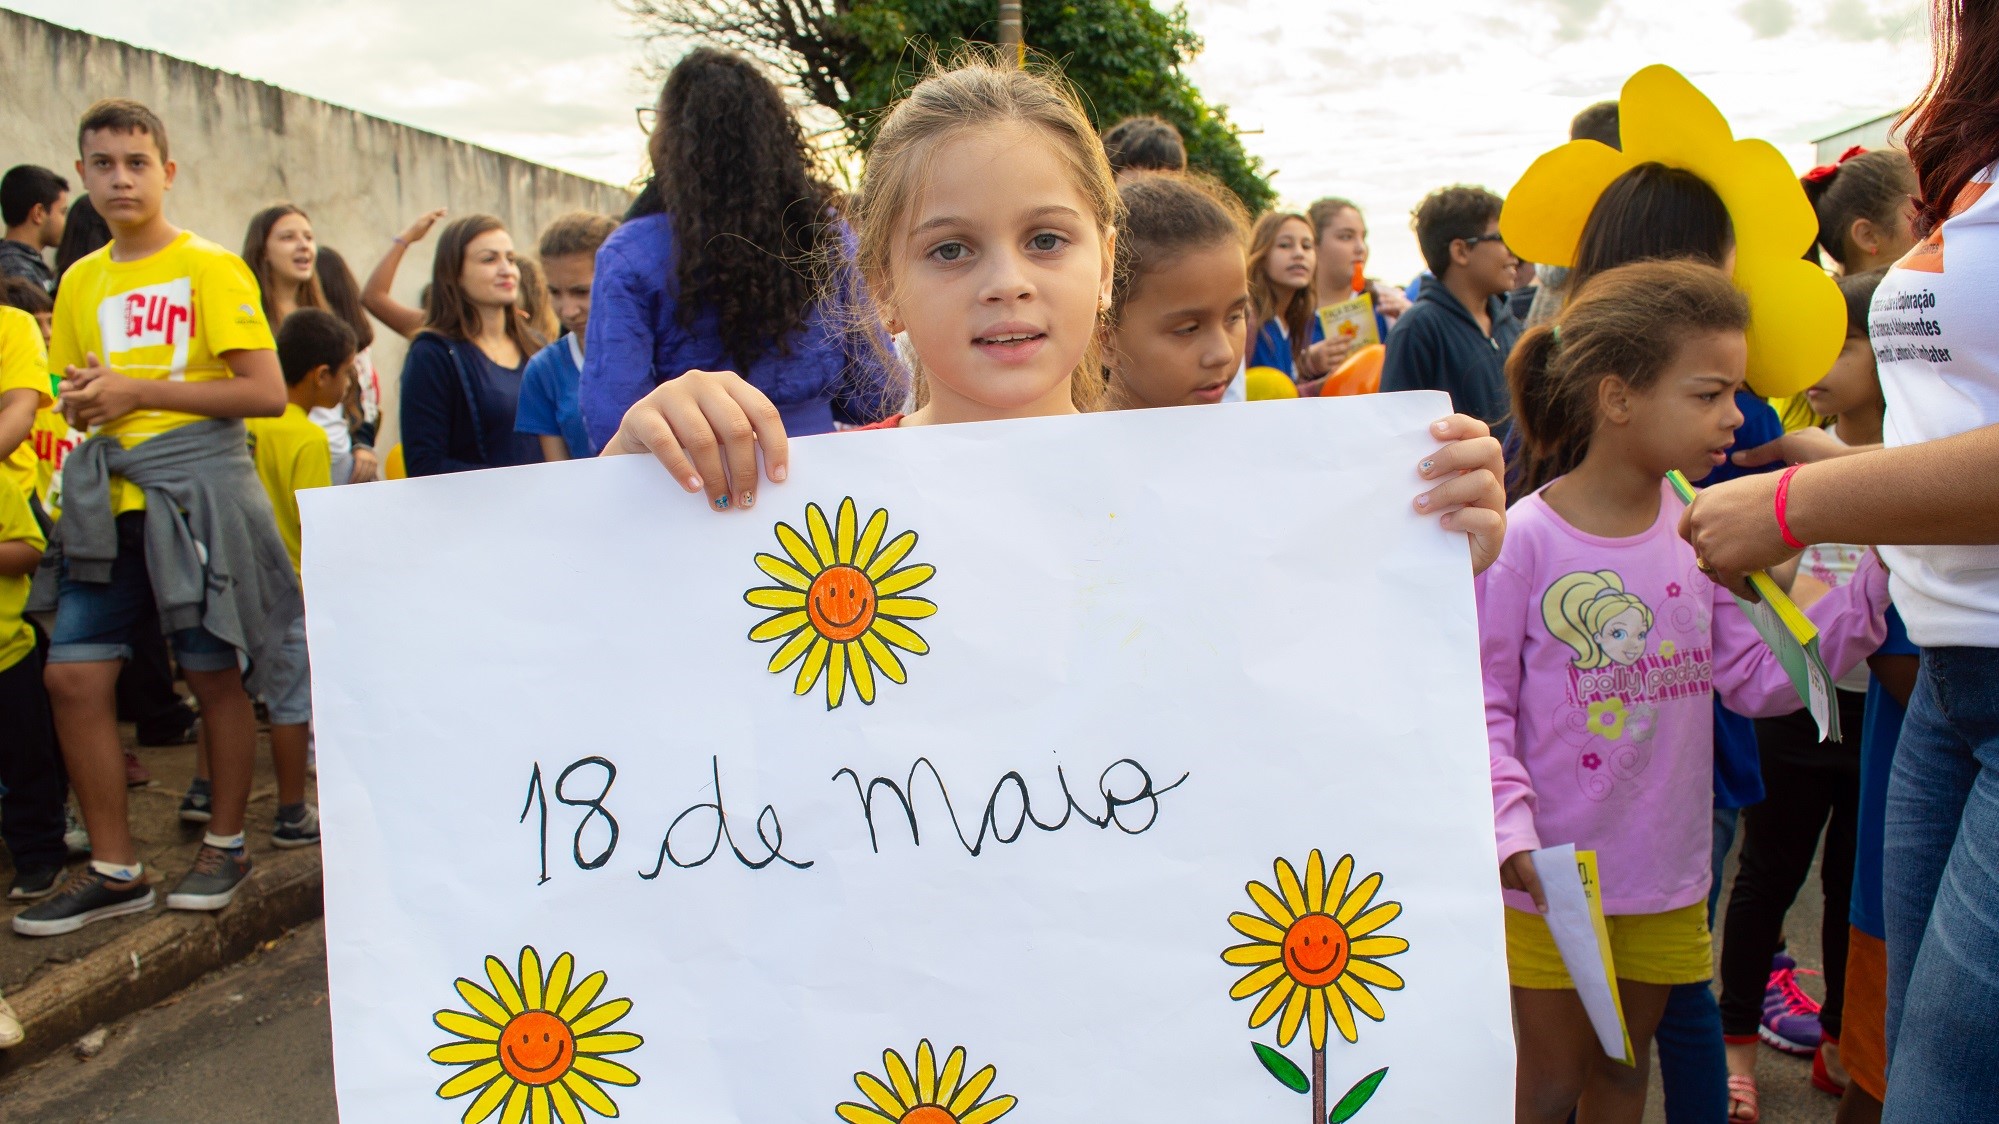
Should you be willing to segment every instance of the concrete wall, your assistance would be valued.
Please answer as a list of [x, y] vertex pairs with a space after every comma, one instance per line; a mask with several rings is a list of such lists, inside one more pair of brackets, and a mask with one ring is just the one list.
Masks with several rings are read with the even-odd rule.
[[[75, 127], [85, 107], [103, 96], [128, 96], [149, 105], [165, 122], [178, 175], [166, 212], [174, 223], [239, 252], [249, 216], [274, 201], [288, 200], [308, 211], [319, 242], [340, 251], [363, 279], [393, 235], [423, 211], [443, 205], [457, 215], [484, 211], [501, 216], [525, 253], [544, 223], [575, 208], [621, 213], [631, 198], [623, 189], [383, 120], [180, 59], [64, 28], [7, 10], [0, 10], [0, 169], [24, 162], [58, 170], [79, 193]], [[404, 354], [403, 340], [379, 326], [372, 357], [382, 376], [389, 423], [381, 447], [396, 439], [395, 385]], [[429, 276], [435, 232], [407, 255], [397, 280], [397, 296], [412, 305]]]

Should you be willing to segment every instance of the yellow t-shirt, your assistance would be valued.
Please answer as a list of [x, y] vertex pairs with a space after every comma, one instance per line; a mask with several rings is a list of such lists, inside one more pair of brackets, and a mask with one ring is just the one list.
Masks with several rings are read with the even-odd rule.
[[[32, 650], [34, 643], [32, 628], [23, 615], [32, 579], [31, 575], [0, 575], [0, 672], [12, 668]], [[25, 540], [39, 550], [46, 548], [46, 541], [30, 509], [25, 492], [17, 488], [0, 487], [0, 542]]]
[[295, 493], [302, 489], [331, 486], [330, 444], [326, 432], [296, 404], [288, 404], [284, 414], [276, 418], [254, 418], [246, 420], [250, 452], [258, 475], [272, 503], [277, 525], [295, 571], [301, 570], [301, 519]]
[[[189, 232], [182, 232], [165, 248], [138, 261], [113, 262], [109, 245], [77, 261], [65, 275], [57, 297], [49, 359], [50, 371], [60, 374], [67, 365], [82, 365], [88, 352], [129, 377], [193, 382], [214, 381], [233, 377], [221, 354], [239, 350], [275, 350], [274, 339], [262, 309], [259, 285], [240, 257]], [[132, 412], [94, 428], [93, 433], [116, 436], [128, 449], [149, 438], [204, 418], [184, 412], [146, 409]], [[116, 476], [111, 482], [114, 513], [143, 509], [143, 491]]]
[[[36, 391], [38, 409], [53, 402], [48, 364], [39, 326], [31, 314], [16, 308], [0, 305], [0, 394], [23, 389]], [[29, 439], [24, 440], [0, 460], [0, 479], [12, 484], [24, 494], [35, 486], [38, 472], [37, 459], [31, 433]]]
[[60, 492], [60, 471], [68, 452], [81, 443], [85, 435], [71, 427], [66, 418], [53, 407], [45, 407], [37, 413], [31, 441], [36, 459], [35, 492], [51, 519], [58, 517], [61, 505]]

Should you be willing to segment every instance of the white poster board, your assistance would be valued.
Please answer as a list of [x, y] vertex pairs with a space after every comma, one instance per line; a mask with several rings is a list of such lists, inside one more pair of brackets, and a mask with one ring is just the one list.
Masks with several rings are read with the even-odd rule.
[[593, 1120], [890, 1124], [1107, 1121], [1502, 1121], [1512, 1118], [1512, 1049], [1474, 613], [1465, 544], [1411, 510], [1442, 395], [1412, 394], [829, 435], [795, 442], [790, 482], [763, 488], [753, 511], [714, 514], [646, 458], [629, 457], [315, 491], [303, 498], [325, 860], [329, 968], [338, 1098], [348, 1121]]

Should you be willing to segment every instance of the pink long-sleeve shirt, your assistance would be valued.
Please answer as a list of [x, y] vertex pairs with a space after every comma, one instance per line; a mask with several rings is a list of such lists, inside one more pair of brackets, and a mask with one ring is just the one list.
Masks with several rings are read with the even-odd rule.
[[[1597, 851], [1605, 910], [1608, 914], [1656, 914], [1705, 900], [1710, 883], [1714, 691], [1736, 712], [1760, 718], [1793, 712], [1802, 706], [1782, 667], [1727, 592], [1699, 571], [1693, 551], [1676, 533], [1683, 505], [1662, 480], [1660, 514], [1651, 529], [1632, 538], [1604, 538], [1569, 526], [1537, 493], [1512, 506], [1503, 552], [1478, 581], [1486, 708], [1499, 859], [1547, 845], [1572, 844]], [[1816, 603], [1808, 614], [1821, 631], [1821, 653], [1835, 679], [1877, 650], [1885, 634], [1887, 575], [1870, 554], [1850, 582]], [[1532, 911], [1528, 895], [1507, 890], [1507, 905]]]

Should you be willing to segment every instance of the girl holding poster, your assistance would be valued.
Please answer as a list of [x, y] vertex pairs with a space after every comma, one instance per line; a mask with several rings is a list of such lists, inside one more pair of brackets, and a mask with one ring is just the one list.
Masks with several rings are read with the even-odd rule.
[[[1072, 91], [1058, 79], [998, 62], [973, 61], [925, 79], [886, 115], [850, 211], [869, 307], [855, 310], [853, 323], [907, 333], [915, 360], [918, 408], [885, 420], [878, 428], [1052, 416], [1096, 410], [1104, 396], [1103, 321], [1112, 301], [1119, 199], [1104, 151]], [[784, 425], [768, 398], [733, 372], [690, 371], [659, 386], [627, 412], [604, 454], [651, 453], [691, 492], [704, 492], [716, 511], [753, 506], [759, 452], [772, 483], [785, 479], [789, 459]], [[1417, 468], [1435, 486], [1413, 500], [1417, 511], [1439, 514], [1442, 528], [1469, 536], [1475, 571], [1496, 557], [1505, 528], [1500, 448], [1481, 421], [1456, 414], [1431, 427], [1443, 446]]]

